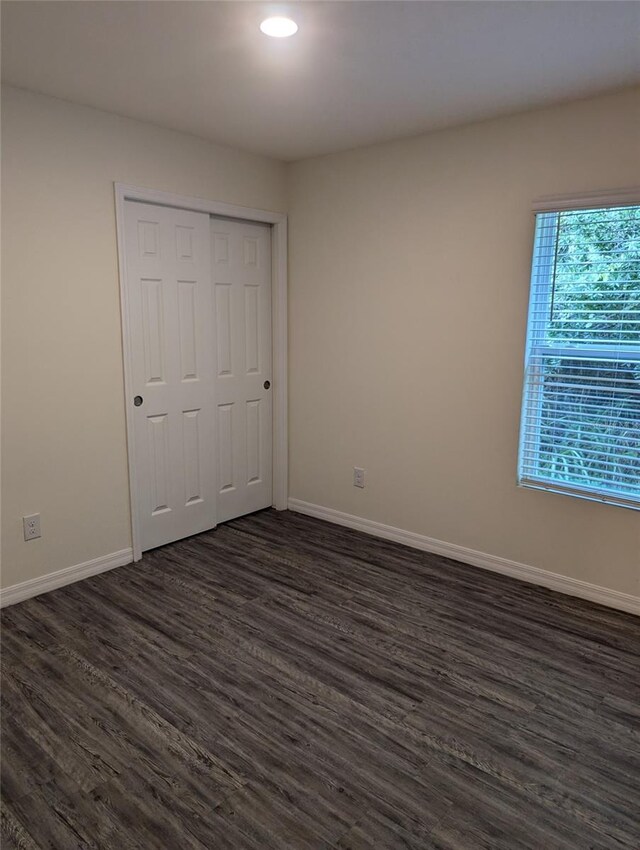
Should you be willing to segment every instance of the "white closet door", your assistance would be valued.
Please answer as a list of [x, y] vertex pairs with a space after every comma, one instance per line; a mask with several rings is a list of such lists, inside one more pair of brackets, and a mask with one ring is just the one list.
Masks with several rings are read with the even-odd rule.
[[130, 325], [131, 367], [134, 398], [126, 399], [133, 406], [136, 467], [136, 500], [142, 550], [147, 550], [216, 526], [216, 492], [214, 470], [214, 382], [213, 289], [211, 281], [209, 215], [127, 201], [125, 217], [128, 309]]
[[217, 516], [220, 522], [270, 506], [272, 502], [272, 422], [271, 271], [271, 243], [269, 226], [211, 218], [211, 254], [215, 296], [216, 376], [215, 381], [217, 454], [216, 459], [218, 489]]

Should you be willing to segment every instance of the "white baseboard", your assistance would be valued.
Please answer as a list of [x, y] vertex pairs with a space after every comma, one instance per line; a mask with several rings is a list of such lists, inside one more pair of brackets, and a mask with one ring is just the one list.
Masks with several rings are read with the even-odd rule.
[[[412, 547], [516, 578], [524, 581], [640, 616], [640, 597], [614, 590], [464, 547], [318, 505], [290, 498], [287, 505], [290, 510], [318, 518]], [[134, 552], [129, 548], [51, 573], [45, 576], [25, 581], [0, 590], [0, 607], [11, 605], [69, 584], [132, 562]]]
[[439, 540], [322, 506], [291, 498], [287, 502], [290, 510], [318, 518], [412, 547], [516, 578], [526, 582], [542, 586], [569, 595], [578, 597], [610, 607], [640, 616], [640, 597], [624, 593], [500, 557]]
[[132, 548], [128, 548], [70, 567], [49, 574], [12, 585], [0, 591], [0, 607], [11, 605], [69, 584], [132, 562], [133, 558]]

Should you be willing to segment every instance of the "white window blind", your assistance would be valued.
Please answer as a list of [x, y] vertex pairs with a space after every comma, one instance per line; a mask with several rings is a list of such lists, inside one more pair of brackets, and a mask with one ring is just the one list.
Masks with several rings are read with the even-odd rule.
[[537, 213], [533, 256], [519, 458], [519, 484], [556, 491], [640, 509], [640, 205]]

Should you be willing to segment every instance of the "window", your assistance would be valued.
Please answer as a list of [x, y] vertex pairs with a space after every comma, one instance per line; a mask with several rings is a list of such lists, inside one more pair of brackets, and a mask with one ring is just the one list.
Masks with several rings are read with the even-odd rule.
[[597, 208], [537, 213], [532, 269], [519, 459], [519, 484], [640, 509], [640, 206], [610, 206]]

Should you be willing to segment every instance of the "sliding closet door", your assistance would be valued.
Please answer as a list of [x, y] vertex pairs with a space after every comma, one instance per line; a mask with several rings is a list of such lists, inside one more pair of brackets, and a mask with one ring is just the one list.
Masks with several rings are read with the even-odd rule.
[[270, 506], [272, 502], [272, 396], [271, 289], [271, 235], [269, 226], [222, 219], [211, 219], [212, 270], [215, 294], [216, 377], [215, 382], [216, 414], [216, 460], [218, 485], [217, 514], [220, 522]]
[[213, 291], [211, 275], [210, 222], [209, 215], [127, 201], [125, 224], [129, 333], [133, 397], [127, 399], [134, 417], [136, 503], [142, 550], [147, 550], [216, 526], [216, 494], [214, 456], [214, 388], [215, 376]]

